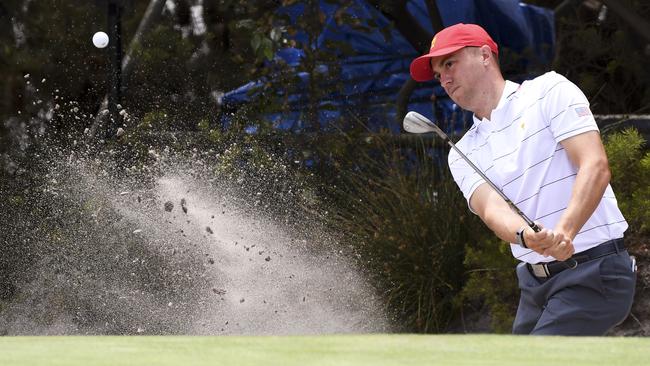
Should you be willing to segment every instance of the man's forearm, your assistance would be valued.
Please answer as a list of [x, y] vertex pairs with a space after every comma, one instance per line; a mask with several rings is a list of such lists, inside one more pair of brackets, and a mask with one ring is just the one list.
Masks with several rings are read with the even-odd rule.
[[[521, 228], [527, 225], [524, 219], [514, 212], [506, 202], [490, 187], [486, 183], [476, 189], [470, 201], [471, 206], [479, 215], [488, 227], [502, 240], [512, 243], [517, 242], [516, 237], [516, 232]], [[565, 242], [565, 236], [560, 233], [556, 233], [550, 230], [546, 229], [536, 233], [531, 229], [524, 231], [524, 236], [527, 247], [542, 255], [552, 255], [557, 259], [563, 260], [573, 255], [574, 249], [570, 240]], [[558, 247], [561, 243], [565, 243], [563, 245]]]
[[573, 240], [582, 227], [592, 215], [600, 202], [611, 177], [611, 175], [606, 159], [605, 161], [599, 160], [579, 169], [572, 191], [572, 195], [567, 208], [556, 225], [556, 229], [562, 232]]
[[510, 243], [516, 243], [516, 232], [524, 226], [527, 226], [526, 222], [519, 216], [507, 205], [505, 209], [494, 210], [491, 215], [485, 217], [484, 222], [500, 239]]
[[516, 242], [515, 234], [522, 226], [527, 225], [525, 221], [511, 209], [509, 205], [490, 187], [486, 183], [476, 190], [472, 199], [472, 206], [477, 213], [488, 227], [502, 240], [512, 243]]

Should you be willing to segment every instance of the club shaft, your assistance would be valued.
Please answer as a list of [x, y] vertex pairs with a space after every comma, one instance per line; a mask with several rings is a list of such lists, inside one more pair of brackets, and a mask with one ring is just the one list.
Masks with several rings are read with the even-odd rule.
[[526, 224], [530, 227], [536, 232], [538, 232], [542, 230], [510, 200], [489, 178], [466, 156], [456, 146], [448, 137], [444, 132], [440, 131], [436, 131], [449, 145], [455, 151], [469, 164], [480, 177], [484, 179], [487, 184], [491, 187], [500, 195], [516, 214], [518, 214], [521, 218], [525, 220]]
[[405, 127], [409, 132], [418, 133], [434, 132], [454, 150], [458, 153], [465, 162], [469, 164], [476, 173], [488, 183], [490, 187], [500, 195], [516, 214], [520, 216], [533, 231], [540, 232], [541, 228], [536, 224], [519, 209], [497, 186], [461, 151], [456, 146], [446, 134], [446, 133], [435, 124], [427, 118], [416, 112], [410, 111], [405, 118]]

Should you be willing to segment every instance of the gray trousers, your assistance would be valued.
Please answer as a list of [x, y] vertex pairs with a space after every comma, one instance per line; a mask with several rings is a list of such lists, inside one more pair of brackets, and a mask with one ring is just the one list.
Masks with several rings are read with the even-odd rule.
[[622, 322], [629, 314], [633, 300], [637, 273], [633, 272], [631, 259], [626, 250], [580, 264], [574, 269], [567, 269], [550, 278], [539, 278], [533, 275], [524, 262], [517, 265], [517, 273], [521, 295], [519, 304], [513, 327], [513, 334], [554, 335], [579, 335], [592, 336], [605, 334], [608, 330]]

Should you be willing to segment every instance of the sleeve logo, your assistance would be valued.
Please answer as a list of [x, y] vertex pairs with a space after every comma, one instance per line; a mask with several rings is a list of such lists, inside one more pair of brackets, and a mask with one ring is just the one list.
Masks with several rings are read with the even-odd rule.
[[574, 109], [578, 117], [590, 116], [592, 114], [588, 107], [579, 107]]

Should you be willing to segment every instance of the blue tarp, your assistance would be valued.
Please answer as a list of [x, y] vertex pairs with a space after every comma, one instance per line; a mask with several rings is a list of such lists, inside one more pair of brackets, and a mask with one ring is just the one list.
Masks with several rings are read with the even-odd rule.
[[[324, 29], [311, 47], [316, 50], [326, 48], [330, 42], [344, 42], [352, 48], [353, 54], [340, 54], [337, 60], [340, 71], [332, 73], [333, 65], [321, 64], [317, 71], [325, 76], [326, 83], [340, 82], [343, 86], [319, 101], [318, 117], [322, 128], [345, 121], [352, 123], [360, 121], [373, 131], [384, 127], [398, 133], [402, 127], [396, 120], [396, 98], [400, 89], [409, 78], [409, 67], [411, 60], [420, 55], [379, 11], [362, 0], [357, 0], [344, 11], [372, 31], [358, 29], [347, 24], [337, 25], [335, 13], [340, 7], [321, 0], [320, 8], [326, 17]], [[461, 22], [481, 24], [499, 45], [501, 55], [513, 51], [524, 56], [519, 60], [523, 69], [530, 69], [534, 66], [549, 66], [554, 52], [554, 18], [551, 10], [508, 0], [438, 0], [437, 5], [445, 27]], [[436, 120], [450, 133], [461, 133], [471, 122], [470, 115], [457, 107], [447, 96], [437, 82], [420, 83], [410, 96], [408, 110], [415, 110]], [[290, 111], [281, 113], [270, 113], [266, 117], [276, 128], [300, 132], [309, 128], [304, 121], [308, 103], [307, 91], [309, 74], [295, 71], [301, 82], [298, 89], [288, 92]], [[223, 104], [226, 111], [233, 111], [243, 104], [253, 102], [261, 93], [278, 92], [269, 90], [268, 79], [250, 82], [224, 95]], [[424, 0], [411, 0], [406, 7], [419, 23], [433, 35], [433, 30]], [[299, 47], [283, 49], [277, 52], [273, 62], [282, 61], [294, 67], [300, 64], [304, 56], [303, 51]], [[283, 13], [294, 19], [304, 13], [304, 4], [296, 4], [282, 9]], [[307, 37], [303, 32], [292, 37], [296, 42], [305, 44]], [[226, 113], [221, 120], [226, 126], [229, 122], [230, 113]], [[390, 29], [387, 37], [380, 29]]]

